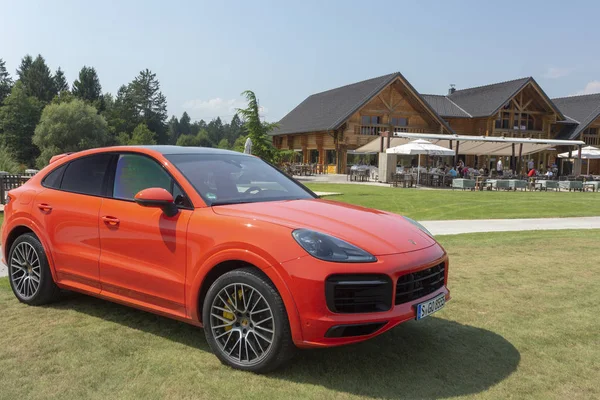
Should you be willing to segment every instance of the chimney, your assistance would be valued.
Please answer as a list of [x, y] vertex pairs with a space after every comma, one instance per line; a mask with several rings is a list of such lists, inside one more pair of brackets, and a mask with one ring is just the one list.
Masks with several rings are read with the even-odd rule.
[[450, 88], [448, 90], [448, 95], [452, 95], [456, 90], [455, 88], [455, 84], [450, 84]]

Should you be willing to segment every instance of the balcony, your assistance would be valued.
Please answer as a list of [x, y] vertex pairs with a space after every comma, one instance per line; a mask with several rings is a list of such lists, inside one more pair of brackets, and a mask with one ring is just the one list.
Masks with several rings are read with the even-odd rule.
[[389, 125], [379, 124], [374, 125], [358, 125], [354, 127], [354, 132], [356, 135], [379, 136], [381, 132], [390, 131], [388, 130], [392, 129], [394, 133], [404, 132], [405, 133], [424, 133], [427, 131], [423, 128], [419, 127], [402, 126], [398, 126], [390, 127]]
[[584, 135], [583, 134], [582, 139], [586, 144], [586, 145], [593, 146], [600, 146], [600, 136], [598, 135]]

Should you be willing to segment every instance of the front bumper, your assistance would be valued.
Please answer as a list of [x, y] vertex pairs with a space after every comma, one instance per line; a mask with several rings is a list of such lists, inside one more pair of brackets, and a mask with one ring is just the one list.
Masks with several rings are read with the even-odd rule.
[[[416, 316], [415, 305], [443, 293], [447, 301], [451, 297], [446, 286], [448, 274], [448, 258], [442, 247], [436, 244], [428, 248], [408, 253], [379, 256], [376, 263], [354, 264], [323, 262], [310, 256], [301, 257], [284, 263], [283, 268], [300, 317], [302, 341], [294, 343], [299, 347], [327, 347], [348, 344], [363, 341], [378, 335]], [[392, 280], [393, 285], [392, 306], [388, 311], [364, 313], [333, 313], [327, 306], [325, 291], [325, 282], [327, 277], [335, 274], [385, 274]], [[396, 296], [396, 282], [400, 276], [437, 265], [442, 262], [446, 263], [444, 285], [439, 289], [420, 298], [403, 304], [395, 305], [393, 300]], [[366, 335], [342, 337], [326, 337], [328, 330], [341, 325], [373, 324], [383, 323], [375, 332]]]

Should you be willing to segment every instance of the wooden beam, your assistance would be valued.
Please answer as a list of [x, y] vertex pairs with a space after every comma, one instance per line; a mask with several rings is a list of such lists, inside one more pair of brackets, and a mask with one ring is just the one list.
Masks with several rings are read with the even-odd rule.
[[391, 106], [384, 100], [381, 94], [381, 92], [377, 97], [382, 101], [387, 108], [390, 113], [392, 110]]
[[526, 104], [522, 106], [522, 111], [526, 111], [524, 110], [531, 104], [533, 100], [531, 99], [526, 103], [524, 103]]

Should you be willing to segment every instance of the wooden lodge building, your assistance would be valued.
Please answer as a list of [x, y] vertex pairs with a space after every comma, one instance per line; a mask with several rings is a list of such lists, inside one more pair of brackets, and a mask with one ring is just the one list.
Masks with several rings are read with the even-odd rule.
[[[278, 148], [302, 151], [303, 162], [329, 165], [329, 172], [339, 171], [345, 174], [348, 151], [356, 149], [372, 141], [383, 132], [436, 133], [449, 134], [547, 139], [582, 140], [591, 145], [600, 145], [600, 94], [550, 99], [536, 81], [531, 77], [460, 90], [451, 88], [446, 95], [421, 94], [398, 72], [311, 95], [280, 120], [278, 128], [272, 132], [274, 145]], [[554, 163], [557, 153], [563, 149], [558, 148], [551, 151], [543, 151], [532, 156], [537, 167], [541, 162], [544, 166]], [[591, 160], [590, 173], [600, 174], [600, 160]], [[467, 165], [475, 166], [475, 156], [463, 156]]]

